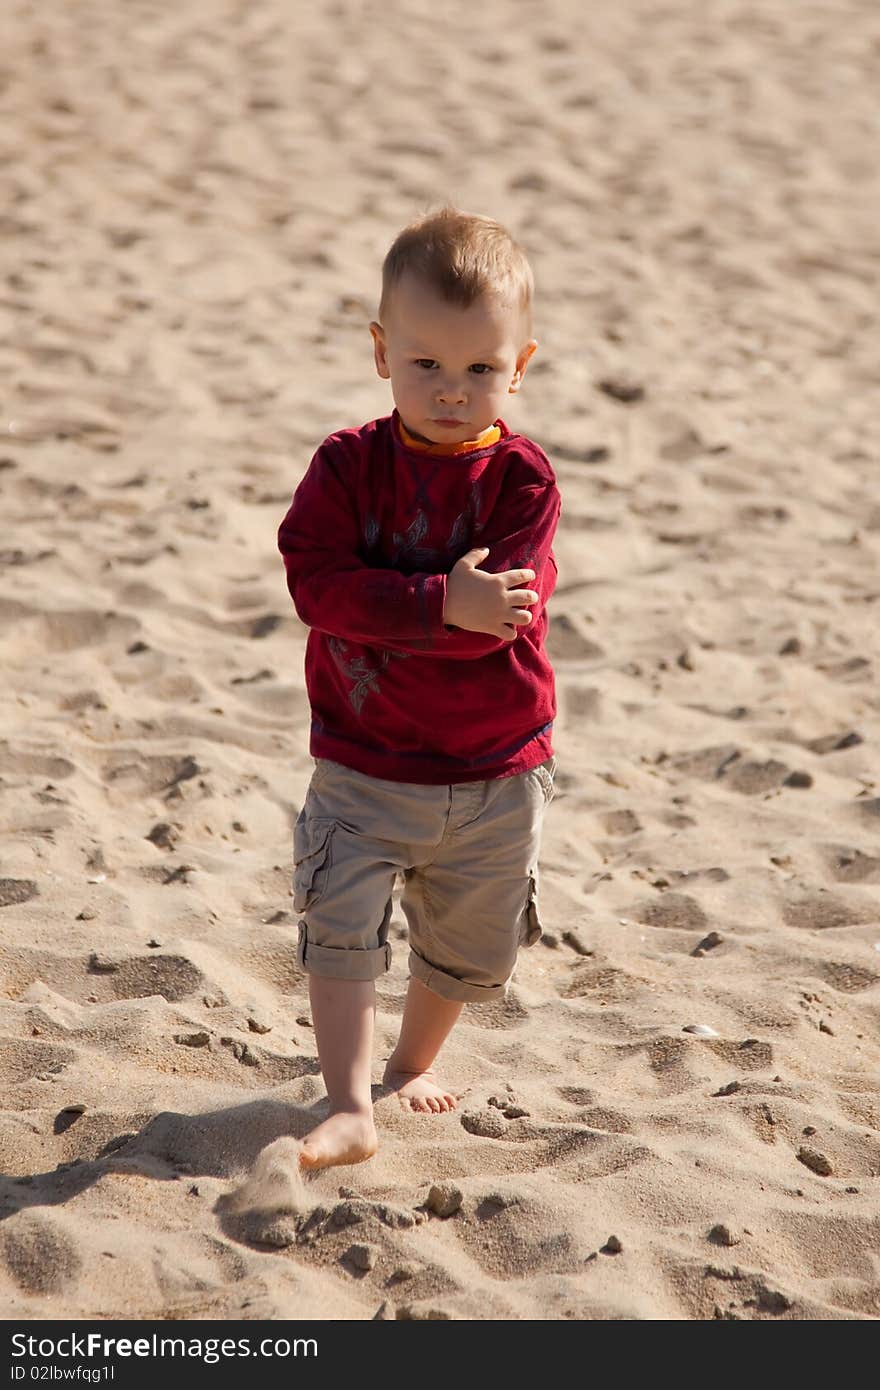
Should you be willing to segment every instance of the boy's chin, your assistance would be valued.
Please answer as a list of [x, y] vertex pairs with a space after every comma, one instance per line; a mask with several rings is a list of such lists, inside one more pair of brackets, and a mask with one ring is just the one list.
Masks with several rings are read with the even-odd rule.
[[426, 442], [431, 444], [458, 443], [477, 438], [489, 425], [475, 425], [471, 423], [455, 426], [440, 426], [430, 421], [425, 421], [420, 428], [415, 430], [407, 426], [410, 433]]

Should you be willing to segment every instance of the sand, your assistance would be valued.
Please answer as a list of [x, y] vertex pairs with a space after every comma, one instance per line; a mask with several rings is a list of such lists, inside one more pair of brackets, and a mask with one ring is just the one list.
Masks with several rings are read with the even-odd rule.
[[[562, 0], [428, 4], [80, 0], [76, 5], [9, 2], [0, 18], [2, 249], [0, 449], [0, 1057], [0, 1310], [7, 1319], [872, 1319], [880, 1313], [880, 706], [876, 688], [880, 550], [876, 71], [880, 26], [873, 2]], [[550, 642], [558, 679], [558, 794], [548, 813], [542, 867], [543, 943], [522, 955], [505, 1002], [468, 1010], [442, 1055], [442, 1074], [463, 1093], [457, 1113], [410, 1116], [377, 1087], [378, 1156], [292, 1185], [283, 1160], [325, 1110], [290, 897], [290, 832], [310, 775], [303, 629], [287, 597], [274, 533], [314, 449], [327, 433], [389, 412], [388, 386], [374, 375], [369, 337], [382, 255], [400, 224], [443, 199], [500, 217], [524, 240], [536, 269], [538, 354], [507, 419], [547, 449], [564, 492]], [[406, 931], [396, 907], [393, 969], [379, 984], [375, 1079], [394, 1041], [406, 984]], [[233, 1196], [256, 1161], [267, 1210], [255, 1218]]]

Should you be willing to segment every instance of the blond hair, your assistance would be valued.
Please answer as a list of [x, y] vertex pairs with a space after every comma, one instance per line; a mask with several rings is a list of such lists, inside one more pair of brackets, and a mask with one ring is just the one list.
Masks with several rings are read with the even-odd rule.
[[382, 293], [379, 308], [380, 322], [386, 315], [394, 285], [407, 273], [417, 276], [449, 302], [468, 307], [484, 295], [494, 295], [514, 303], [526, 314], [529, 334], [531, 330], [531, 304], [534, 288], [533, 274], [525, 252], [502, 225], [488, 217], [465, 213], [448, 205], [407, 225], [398, 235], [386, 255], [382, 269]]

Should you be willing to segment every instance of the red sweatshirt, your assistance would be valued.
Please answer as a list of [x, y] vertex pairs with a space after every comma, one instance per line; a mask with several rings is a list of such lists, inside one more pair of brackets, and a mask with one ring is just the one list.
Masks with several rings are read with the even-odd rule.
[[[277, 536], [296, 612], [310, 630], [306, 652], [306, 681], [312, 712], [310, 752], [372, 776], [394, 781], [437, 784], [497, 778], [524, 772], [549, 758], [556, 705], [553, 671], [544, 647], [548, 621], [545, 605], [556, 584], [557, 568], [551, 547], [561, 506], [553, 470], [541, 448], [500, 421], [472, 446], [422, 446], [406, 434], [396, 410], [391, 415], [329, 436], [316, 451]], [[526, 566], [537, 573], [530, 585], [540, 596], [529, 623], [508, 640], [443, 624], [447, 576], [460, 556], [476, 546], [490, 547], [480, 569], [493, 573]]]

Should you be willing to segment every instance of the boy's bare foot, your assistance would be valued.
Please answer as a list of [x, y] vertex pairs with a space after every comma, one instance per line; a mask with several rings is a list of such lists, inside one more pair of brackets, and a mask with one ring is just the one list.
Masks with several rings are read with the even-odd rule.
[[383, 1084], [397, 1093], [399, 1101], [404, 1108], [419, 1113], [444, 1113], [456, 1108], [458, 1097], [437, 1081], [432, 1070], [420, 1072], [409, 1072], [396, 1070], [388, 1066], [383, 1077]]
[[366, 1113], [359, 1111], [338, 1111], [333, 1113], [306, 1136], [302, 1143], [299, 1161], [301, 1169], [318, 1169], [336, 1165], [349, 1165], [367, 1160], [375, 1154], [379, 1146], [371, 1110]]

